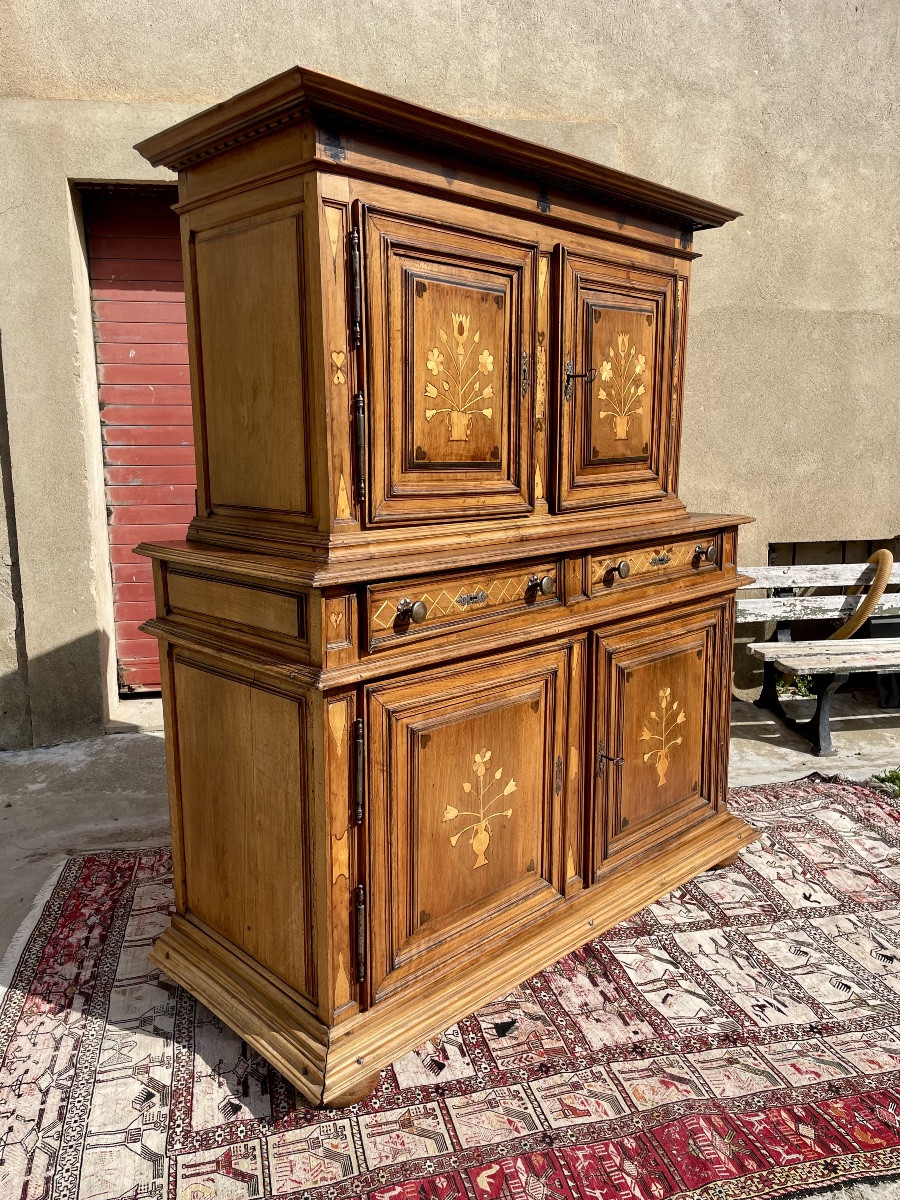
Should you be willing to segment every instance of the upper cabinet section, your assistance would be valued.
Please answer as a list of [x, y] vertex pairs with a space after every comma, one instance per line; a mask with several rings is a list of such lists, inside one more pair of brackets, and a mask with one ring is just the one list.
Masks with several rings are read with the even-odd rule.
[[664, 496], [670, 422], [666, 419], [672, 409], [673, 345], [680, 299], [678, 275], [621, 266], [605, 258], [571, 254], [561, 249], [558, 258], [561, 302], [560, 345], [562, 392], [558, 423], [557, 506], [560, 512]]
[[533, 332], [536, 247], [468, 230], [430, 225], [400, 216], [368, 212], [364, 222], [366, 271], [368, 411], [372, 445], [370, 518], [373, 523], [435, 521], [529, 513], [531, 414], [528, 368]]
[[596, 544], [600, 529], [653, 524], [673, 538], [685, 513], [677, 489], [687, 295], [694, 233], [738, 216], [728, 208], [296, 67], [140, 144], [149, 161], [178, 170], [198, 476], [197, 510], [189, 538], [303, 559], [315, 579], [333, 583], [413, 572], [469, 565]]

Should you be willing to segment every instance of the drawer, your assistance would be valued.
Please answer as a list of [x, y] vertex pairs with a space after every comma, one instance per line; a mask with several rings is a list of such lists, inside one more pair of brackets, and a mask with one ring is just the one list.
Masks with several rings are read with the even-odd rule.
[[704, 535], [678, 541], [657, 543], [616, 553], [592, 554], [590, 567], [591, 595], [595, 597], [637, 586], [656, 580], [713, 572], [721, 570], [722, 546], [720, 537]]
[[560, 607], [557, 563], [547, 561], [512, 567], [489, 569], [481, 573], [467, 572], [455, 575], [442, 575], [370, 586], [367, 590], [367, 624], [370, 650], [437, 633], [543, 607]]
[[168, 569], [165, 578], [166, 607], [172, 616], [189, 622], [215, 626], [238, 635], [243, 634], [291, 644], [308, 644], [306, 595]]

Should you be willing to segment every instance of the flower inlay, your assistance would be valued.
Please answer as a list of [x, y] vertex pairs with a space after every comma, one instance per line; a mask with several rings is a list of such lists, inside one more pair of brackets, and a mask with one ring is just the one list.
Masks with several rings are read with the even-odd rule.
[[469, 842], [476, 859], [473, 869], [487, 865], [486, 853], [493, 833], [491, 822], [501, 817], [512, 818], [512, 808], [498, 811], [496, 807], [504, 798], [517, 791], [517, 785], [513, 777], [502, 786], [503, 768], [498, 768], [491, 775], [489, 765], [492, 755], [491, 749], [484, 749], [475, 754], [472, 769], [476, 779], [475, 788], [469, 780], [462, 783], [462, 790], [466, 797], [462, 802], [478, 803], [478, 810], [461, 810], [452, 805], [447, 805], [442, 818], [442, 824], [469, 816], [475, 819], [450, 836], [450, 843], [454, 848], [462, 835], [471, 831]]
[[493, 408], [490, 403], [494, 395], [493, 384], [490, 380], [494, 369], [494, 355], [484, 348], [473, 365], [470, 358], [481, 339], [480, 330], [476, 330], [469, 341], [470, 314], [450, 312], [453, 346], [445, 330], [439, 329], [439, 338], [445, 350], [435, 346], [427, 352], [426, 369], [434, 378], [434, 382], [425, 382], [424, 392], [426, 401], [438, 401], [434, 407], [425, 407], [425, 417], [429, 423], [436, 415], [445, 415], [450, 443], [468, 441], [474, 415], [480, 415], [489, 420], [493, 417]]
[[662, 787], [666, 781], [666, 775], [670, 762], [670, 753], [674, 748], [682, 743], [682, 735], [674, 736], [677, 730], [686, 720], [685, 710], [679, 707], [679, 701], [670, 701], [671, 690], [668, 686], [659, 691], [660, 714], [654, 711], [650, 713], [650, 721], [655, 723], [658, 732], [654, 733], [645, 725], [640, 736], [641, 741], [659, 741], [659, 746], [651, 749], [642, 756], [645, 763], [655, 758], [655, 765], [658, 777], [657, 787]]
[[608, 359], [601, 363], [600, 380], [609, 387], [598, 386], [597, 398], [610, 404], [610, 408], [598, 410], [599, 418], [612, 417], [615, 440], [626, 440], [630, 421], [644, 412], [640, 398], [646, 393], [645, 383], [641, 379], [646, 370], [646, 355], [636, 353], [636, 346], [629, 346], [629, 334], [620, 332], [617, 336], [618, 353], [610, 346]]

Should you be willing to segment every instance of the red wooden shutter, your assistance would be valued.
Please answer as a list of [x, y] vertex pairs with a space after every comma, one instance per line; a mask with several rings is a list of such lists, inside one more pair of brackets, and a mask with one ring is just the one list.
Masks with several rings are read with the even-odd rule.
[[85, 191], [82, 196], [91, 283], [114, 603], [116, 649], [120, 692], [156, 690], [160, 686], [157, 640], [139, 632], [138, 626], [154, 613], [151, 567], [147, 560], [134, 555], [131, 548], [140, 541], [183, 539], [195, 505], [195, 477], [182, 266], [178, 219], [170, 207], [178, 199], [174, 187], [144, 191], [126, 188]]

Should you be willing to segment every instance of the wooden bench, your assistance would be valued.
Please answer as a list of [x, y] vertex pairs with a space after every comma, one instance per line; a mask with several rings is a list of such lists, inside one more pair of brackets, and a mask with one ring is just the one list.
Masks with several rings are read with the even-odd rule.
[[[802, 589], [865, 586], [875, 577], [875, 566], [867, 563], [747, 568], [746, 573], [754, 576], [754, 582], [744, 585], [737, 594], [737, 623], [777, 621], [775, 641], [749, 644], [747, 649], [763, 661], [763, 690], [756, 704], [778, 716], [786, 725], [807, 739], [818, 756], [834, 756], [830, 728], [830, 706], [833, 693], [854, 673], [869, 672], [882, 673], [900, 670], [900, 638], [868, 639], [853, 637], [845, 640], [791, 641], [791, 621], [826, 618], [846, 621], [862, 603], [864, 595], [820, 595], [798, 594]], [[817, 705], [812, 719], [801, 722], [786, 714], [776, 687], [781, 673], [812, 675]], [[900, 593], [886, 592], [879, 600], [872, 616], [900, 615]], [[900, 563], [892, 569], [889, 586], [900, 585]], [[762, 598], [746, 594], [764, 588], [770, 593]]]

